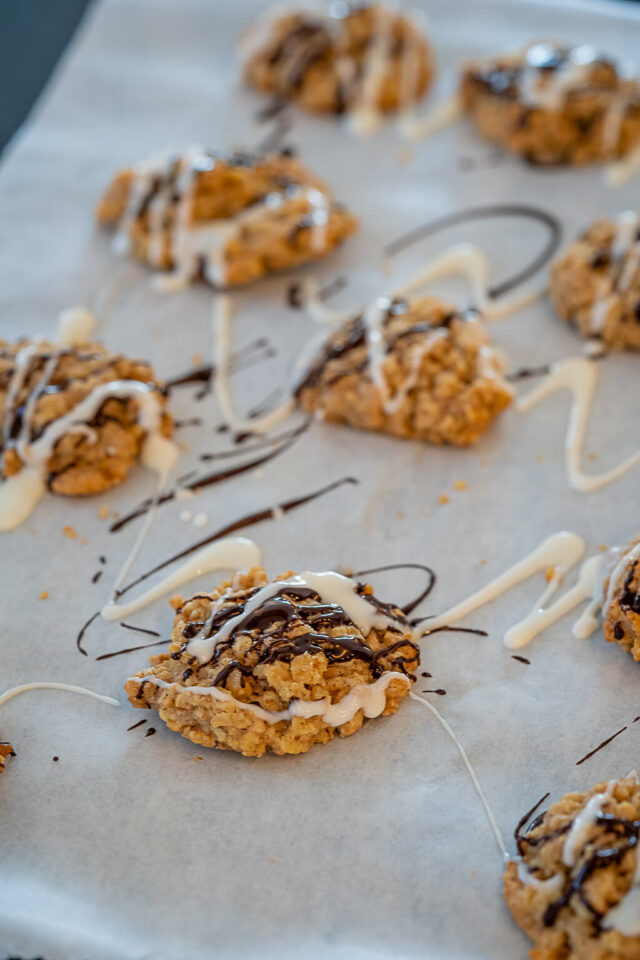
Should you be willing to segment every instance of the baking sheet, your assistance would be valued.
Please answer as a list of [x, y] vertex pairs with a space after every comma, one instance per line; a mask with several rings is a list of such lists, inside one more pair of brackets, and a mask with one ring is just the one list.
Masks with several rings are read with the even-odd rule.
[[[96, 657], [146, 639], [100, 621], [86, 634], [86, 658], [75, 649], [77, 628], [100, 606], [138, 530], [134, 524], [112, 535], [98, 508], [124, 514], [149, 492], [151, 479], [141, 467], [120, 490], [82, 503], [45, 498], [25, 527], [2, 540], [2, 688], [42, 679], [82, 684], [121, 699], [120, 708], [44, 690], [13, 700], [0, 713], [0, 732], [19, 752], [0, 782], [0, 954], [42, 955], [51, 960], [190, 960], [202, 957], [427, 957], [431, 960], [507, 960], [526, 956], [527, 943], [506, 912], [500, 893], [501, 862], [471, 784], [452, 745], [421, 704], [405, 703], [397, 715], [300, 757], [251, 759], [197, 748], [150, 718], [158, 733], [147, 739], [121, 689], [124, 679], [146, 663], [144, 652], [97, 661]], [[253, 119], [263, 100], [241, 88], [230, 52], [240, 29], [264, 5], [248, 0], [104, 0], [93, 9], [36, 111], [8, 151], [0, 169], [0, 304], [3, 336], [53, 332], [59, 309], [82, 302], [102, 313], [99, 335], [112, 348], [142, 354], [165, 378], [190, 367], [193, 355], [209, 355], [212, 292], [200, 287], [172, 297], [153, 292], [144, 269], [117, 261], [92, 224], [92, 206], [115, 168], [159, 149], [202, 141], [214, 148], [256, 144], [267, 131]], [[317, 424], [273, 462], [204, 491], [188, 508], [208, 515], [204, 531], [179, 520], [184, 503], [163, 506], [136, 568], [140, 571], [228, 522], [348, 476], [358, 479], [275, 521], [264, 521], [244, 531], [261, 545], [268, 572], [421, 561], [436, 568], [438, 583], [422, 613], [436, 613], [476, 589], [557, 529], [574, 530], [586, 538], [589, 550], [626, 541], [636, 530], [637, 471], [593, 495], [570, 491], [561, 461], [569, 398], [558, 394], [523, 419], [513, 408], [472, 450], [439, 449]], [[530, 581], [479, 612], [469, 622], [490, 637], [442, 633], [423, 643], [423, 667], [447, 696], [431, 696], [467, 748], [505, 836], [540, 795], [585, 788], [637, 765], [637, 725], [578, 768], [577, 759], [635, 717], [636, 666], [598, 633], [586, 642], [571, 637], [569, 617], [523, 650], [531, 665], [515, 662], [500, 641], [505, 629], [527, 612], [541, 588]], [[464, 125], [414, 147], [409, 164], [391, 128], [367, 141], [351, 139], [332, 121], [296, 114], [289, 139], [362, 218], [362, 230], [336, 256], [309, 271], [325, 281], [346, 274], [349, 284], [331, 303], [357, 306], [389, 286], [380, 263], [383, 245], [422, 221], [481, 202], [528, 202], [556, 212], [569, 238], [585, 221], [637, 204], [637, 180], [614, 192], [605, 188], [599, 171], [538, 170], [498, 157]], [[636, 54], [640, 17], [630, 6], [612, 4], [431, 0], [427, 7], [444, 92], [452, 87], [455, 67], [467, 56], [493, 53], [549, 34], [571, 41], [593, 41], [623, 57]], [[269, 393], [313, 328], [300, 314], [283, 306], [289, 278], [273, 278], [237, 295], [237, 346], [266, 335], [278, 352], [233, 377], [236, 404], [244, 411]], [[636, 356], [614, 356], [603, 362], [589, 441], [599, 471], [633, 450], [640, 411]], [[522, 264], [545, 241], [541, 227], [506, 219], [452, 229], [396, 258], [394, 277], [400, 280], [446, 244], [468, 239], [484, 245], [499, 279]], [[513, 369], [576, 353], [580, 344], [543, 301], [492, 329]], [[202, 427], [183, 428], [181, 473], [198, 466], [198, 453], [230, 450], [215, 404], [188, 389], [175, 394], [174, 415], [202, 417]], [[403, 603], [421, 587], [417, 574], [376, 576], [377, 594]], [[171, 612], [164, 599], [129, 620], [168, 636]], [[452, 282], [440, 288], [465, 306], [465, 287]], [[107, 559], [102, 579], [92, 584], [101, 554]], [[241, 452], [212, 466], [252, 459]], [[61, 533], [67, 523], [79, 533], [73, 541]]]

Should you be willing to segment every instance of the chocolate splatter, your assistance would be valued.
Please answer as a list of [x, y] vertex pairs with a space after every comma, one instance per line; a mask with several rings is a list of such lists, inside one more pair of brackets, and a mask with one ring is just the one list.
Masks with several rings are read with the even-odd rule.
[[611, 736], [604, 740], [592, 750], [575, 763], [576, 765], [580, 765], [592, 757], [602, 749], [608, 745], [622, 733], [629, 728], [625, 725]]

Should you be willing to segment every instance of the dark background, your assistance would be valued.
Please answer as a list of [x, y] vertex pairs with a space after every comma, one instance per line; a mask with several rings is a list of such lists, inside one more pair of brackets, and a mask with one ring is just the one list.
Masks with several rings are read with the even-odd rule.
[[65, 47], [71, 38], [92, 0], [0, 0], [0, 152], [23, 120], [46, 82]]
[[0, 152], [26, 116], [76, 29], [93, 0], [0, 0]]

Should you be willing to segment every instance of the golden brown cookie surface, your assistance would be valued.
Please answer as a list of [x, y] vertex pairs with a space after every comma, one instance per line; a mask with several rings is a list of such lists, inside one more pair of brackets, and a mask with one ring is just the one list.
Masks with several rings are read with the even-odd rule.
[[117, 229], [117, 247], [165, 274], [164, 282], [178, 288], [202, 277], [216, 287], [232, 287], [249, 283], [268, 273], [292, 268], [327, 255], [358, 227], [355, 217], [334, 200], [327, 186], [295, 158], [282, 154], [255, 155], [240, 153], [221, 157], [195, 146], [176, 158], [152, 158], [116, 175], [97, 207], [97, 223]]
[[640, 350], [640, 214], [630, 211], [620, 215], [617, 220], [600, 220], [595, 222], [575, 241], [568, 248], [551, 270], [551, 295], [554, 306], [559, 315], [577, 328], [583, 337], [597, 337], [612, 348]]
[[535, 164], [581, 164], [614, 160], [625, 155], [640, 142], [640, 85], [636, 78], [628, 78], [617, 63], [590, 46], [567, 47], [553, 42], [532, 43], [523, 53], [468, 64], [462, 74], [461, 93], [464, 104], [480, 133], [489, 140]]
[[[463, 445], [475, 443], [514, 396], [513, 389], [504, 378], [502, 358], [492, 349], [483, 322], [473, 313], [461, 314], [432, 296], [408, 301], [401, 298], [375, 303], [362, 315], [346, 322], [338, 332], [329, 337], [323, 350], [297, 388], [298, 401], [305, 410], [329, 421], [433, 443]], [[379, 354], [368, 342], [372, 314], [379, 306], [382, 311], [381, 327], [383, 347]]]
[[382, 4], [353, 4], [342, 2], [327, 4], [326, 9], [302, 9], [289, 13], [267, 12], [243, 41], [246, 51], [245, 74], [249, 83], [261, 90], [294, 102], [305, 109], [316, 112], [343, 113], [365, 107], [385, 112], [401, 109], [420, 100], [431, 84], [433, 71], [432, 54], [421, 29], [406, 15], [387, 8]]
[[[167, 437], [171, 432], [171, 420], [165, 410], [166, 402], [150, 366], [144, 362], [113, 353], [99, 343], [63, 346], [45, 341], [24, 340], [17, 343], [0, 342], [0, 417], [2, 421], [2, 475], [14, 478], [26, 465], [43, 468], [50, 491], [66, 495], [82, 495], [98, 493], [124, 481], [139, 452], [146, 433], [139, 404], [150, 401], [157, 410], [158, 428]], [[61, 424], [68, 425], [58, 436]]]
[[504, 876], [504, 897], [515, 921], [536, 943], [530, 955], [533, 960], [636, 960], [640, 955], [640, 920], [638, 914], [640, 876], [637, 847], [640, 834], [640, 786], [635, 775], [615, 781], [601, 783], [585, 794], [567, 794], [532, 822], [527, 829], [522, 821], [515, 832], [520, 859], [508, 864]]
[[195, 596], [177, 608], [169, 652], [150, 658], [151, 667], [126, 681], [125, 689], [133, 706], [156, 709], [169, 727], [198, 744], [237, 751], [247, 756], [260, 756], [269, 750], [279, 754], [300, 753], [339, 734], [346, 737], [360, 728], [365, 716], [391, 715], [410, 689], [420, 656], [408, 621], [400, 609], [379, 602], [368, 586], [334, 574], [287, 574], [270, 583], [261, 567], [223, 582], [213, 593]]

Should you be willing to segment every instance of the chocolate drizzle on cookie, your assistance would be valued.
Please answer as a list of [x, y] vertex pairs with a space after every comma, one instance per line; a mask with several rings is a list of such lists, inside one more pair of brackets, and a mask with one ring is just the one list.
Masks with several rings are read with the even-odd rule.
[[[372, 677], [376, 679], [390, 668], [416, 679], [408, 670], [419, 662], [419, 649], [411, 639], [411, 627], [400, 609], [381, 601], [368, 591], [365, 584], [353, 581], [355, 593], [387, 618], [386, 630], [400, 635], [398, 639], [378, 649], [373, 648], [360, 634], [360, 630], [339, 603], [323, 601], [314, 588], [294, 583], [281, 583], [275, 591], [267, 587], [268, 595], [255, 609], [248, 609], [248, 602], [266, 588], [257, 587], [239, 594], [231, 594], [215, 601], [208, 620], [191, 621], [182, 629], [183, 643], [170, 657], [177, 660], [190, 653], [193, 642], [212, 638], [211, 653], [200, 665], [217, 665], [224, 654], [234, 650], [238, 639], [246, 636], [251, 644], [243, 649], [242, 660], [234, 656], [224, 664], [212, 682], [214, 686], [222, 685], [233, 671], [237, 671], [243, 676], [251, 676], [258, 667], [278, 662], [289, 663], [293, 658], [306, 654], [323, 654], [330, 665], [342, 664], [355, 659], [368, 663]], [[346, 632], [335, 635], [325, 632], [326, 628], [346, 628]], [[216, 641], [216, 636], [227, 625], [223, 638]], [[218, 603], [224, 604], [216, 611]]]

